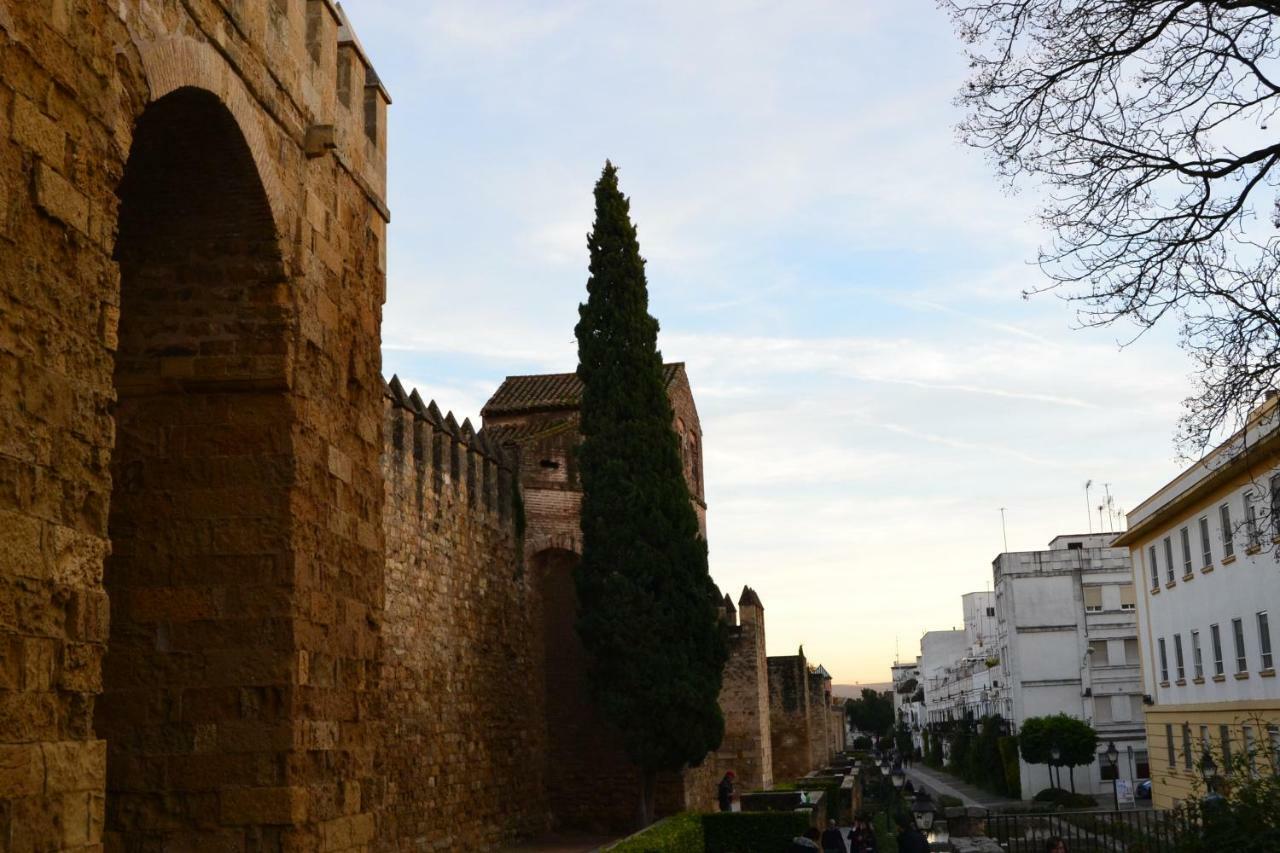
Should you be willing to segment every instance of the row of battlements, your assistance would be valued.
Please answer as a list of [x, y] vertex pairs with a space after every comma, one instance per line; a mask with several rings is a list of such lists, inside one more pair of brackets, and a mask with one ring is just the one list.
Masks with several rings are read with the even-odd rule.
[[443, 414], [435, 401], [425, 402], [416, 390], [407, 392], [396, 375], [384, 385], [387, 451], [394, 460], [413, 469], [424, 490], [429, 478], [431, 490], [438, 494], [448, 485], [454, 488], [465, 485], [468, 503], [473, 506], [481, 503], [486, 510], [496, 510], [503, 520], [510, 518], [517, 484], [515, 462], [511, 455], [482, 431], [476, 431], [467, 418], [460, 425], [452, 411]]
[[[219, 0], [227, 24], [216, 32], [240, 35], [246, 42], [264, 45], [263, 57], [272, 74], [302, 112], [305, 154], [315, 158], [331, 152], [362, 182], [385, 218], [390, 217], [385, 205], [386, 189], [387, 108], [391, 102], [390, 95], [361, 44], [341, 4], [331, 0], [253, 0], [247, 3]], [[206, 33], [214, 39], [214, 30]]]

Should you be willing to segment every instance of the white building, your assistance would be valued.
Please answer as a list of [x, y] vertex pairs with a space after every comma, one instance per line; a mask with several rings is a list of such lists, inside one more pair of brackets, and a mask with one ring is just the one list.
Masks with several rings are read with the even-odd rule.
[[[995, 709], [1012, 722], [1015, 733], [1027, 718], [1064, 713], [1090, 723], [1098, 733], [1100, 754], [1113, 741], [1122, 756], [1116, 773], [1122, 778], [1135, 779], [1149, 776], [1143, 714], [1143, 697], [1133, 583], [1128, 549], [1107, 547], [1116, 534], [1057, 536], [1045, 551], [1003, 553], [993, 563], [999, 658], [998, 675], [991, 686]], [[1076, 791], [1110, 794], [1112, 773], [1101, 757], [1091, 765], [1074, 769]], [[1023, 799], [1051, 785], [1047, 766], [1020, 764]], [[1068, 773], [1063, 769], [1063, 786], [1067, 785]]]
[[1153, 752], [1153, 803], [1164, 808], [1204, 791], [1199, 765], [1207, 752], [1223, 772], [1229, 771], [1233, 758], [1280, 764], [1280, 680], [1276, 677], [1273, 622], [1280, 610], [1280, 420], [1273, 400], [1253, 414], [1244, 435], [1239, 433], [1192, 466], [1128, 514], [1129, 530], [1115, 542], [1131, 549], [1141, 595], [1138, 601], [1145, 687], [1152, 703], [1146, 710], [1146, 724]]
[[964, 630], [926, 632], [921, 639], [920, 671], [924, 687], [923, 723], [943, 723], [971, 718], [977, 720], [996, 712], [993, 693], [993, 669], [997, 662], [996, 641], [997, 623], [993, 592], [974, 592], [962, 596]]
[[914, 662], [895, 662], [891, 668], [891, 672], [895, 721], [906, 725], [912, 733], [912, 740], [918, 749], [920, 746], [920, 730], [923, 718], [923, 703], [914, 701], [916, 696], [923, 691], [923, 683], [921, 679], [920, 659], [918, 656]]

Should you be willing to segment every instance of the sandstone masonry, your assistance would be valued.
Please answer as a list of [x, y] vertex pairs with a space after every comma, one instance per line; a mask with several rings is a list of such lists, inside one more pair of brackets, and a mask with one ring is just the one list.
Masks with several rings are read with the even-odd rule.
[[[575, 376], [511, 377], [485, 407], [482, 431], [380, 377], [380, 332], [384, 278], [387, 93], [340, 8], [328, 0], [0, 0], [0, 302], [0, 837], [3, 850], [411, 851], [495, 845], [559, 825], [630, 824], [639, 777], [587, 700], [571, 573], [580, 553]], [[797, 671], [765, 660], [763, 605], [750, 588], [724, 608], [734, 639], [721, 697], [728, 730], [720, 751], [661, 784], [664, 808], [710, 808], [719, 773], [734, 768], [746, 787], [805, 773], [833, 747], [810, 721], [818, 702], [802, 657]], [[668, 365], [667, 381], [692, 499], [705, 533], [701, 427], [683, 365]]]

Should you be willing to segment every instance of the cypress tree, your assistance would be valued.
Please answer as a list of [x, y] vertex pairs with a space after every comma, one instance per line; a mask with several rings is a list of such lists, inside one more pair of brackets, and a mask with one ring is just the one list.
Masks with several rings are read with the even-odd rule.
[[583, 489], [581, 520], [584, 552], [575, 576], [579, 603], [578, 630], [588, 657], [588, 679], [593, 699], [604, 718], [620, 730], [626, 752], [641, 773], [641, 823], [651, 823], [656, 774], [698, 764], [721, 742], [725, 724], [717, 701], [727, 652], [726, 630], [714, 607], [720, 596], [709, 575], [707, 549], [690, 499], [657, 344], [658, 322], [648, 312], [647, 282], [627, 198], [619, 192], [616, 168], [608, 161], [595, 188], [595, 220], [588, 241], [590, 256], [587, 302], [579, 307], [577, 372], [582, 381], [580, 469]]

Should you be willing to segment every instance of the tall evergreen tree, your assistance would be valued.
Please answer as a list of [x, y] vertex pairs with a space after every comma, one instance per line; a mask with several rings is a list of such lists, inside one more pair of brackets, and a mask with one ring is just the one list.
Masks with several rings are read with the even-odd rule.
[[590, 256], [587, 303], [580, 305], [578, 374], [584, 385], [581, 410], [582, 559], [575, 577], [579, 601], [578, 631], [589, 659], [588, 677], [593, 697], [604, 717], [621, 731], [626, 752], [640, 770], [642, 782], [641, 820], [651, 822], [656, 774], [696, 764], [720, 744], [725, 724], [717, 701], [727, 652], [725, 629], [717, 614], [718, 591], [709, 575], [707, 554], [685, 478], [657, 341], [658, 323], [648, 312], [647, 282], [627, 198], [619, 192], [616, 167], [607, 162], [595, 189], [595, 221], [588, 241]]

